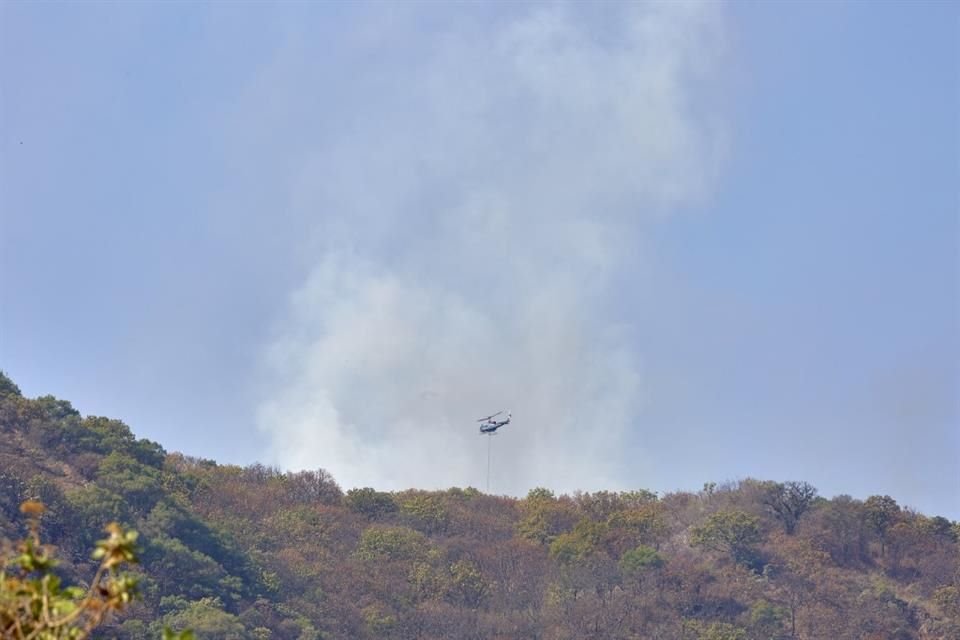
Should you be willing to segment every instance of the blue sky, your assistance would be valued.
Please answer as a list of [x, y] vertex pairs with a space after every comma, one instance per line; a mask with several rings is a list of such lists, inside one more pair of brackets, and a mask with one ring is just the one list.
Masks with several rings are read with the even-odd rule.
[[345, 486], [483, 486], [487, 459], [471, 420], [508, 404], [516, 418], [494, 447], [495, 491], [522, 493], [538, 483], [562, 490], [643, 487], [666, 491], [748, 476], [811, 481], [824, 495], [885, 493], [926, 512], [960, 518], [960, 175], [960, 20], [950, 3], [750, 3], [643, 5], [229, 4], [0, 4], [0, 365], [28, 394], [67, 397], [84, 413], [118, 417], [169, 449], [228, 462], [328, 468]]

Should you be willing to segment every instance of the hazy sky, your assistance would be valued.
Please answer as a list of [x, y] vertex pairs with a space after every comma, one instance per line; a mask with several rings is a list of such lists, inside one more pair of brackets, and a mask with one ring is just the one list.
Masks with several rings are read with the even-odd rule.
[[808, 480], [828, 496], [888, 494], [925, 512], [960, 517], [960, 12], [950, 2], [574, 4], [307, 3], [0, 3], [0, 365], [27, 394], [66, 397], [83, 413], [118, 417], [167, 448], [224, 462], [327, 468], [346, 487], [485, 486], [487, 440], [477, 436], [475, 417], [510, 408], [515, 421], [493, 440], [493, 491], [520, 494], [539, 484], [559, 490], [642, 487], [663, 491], [746, 477]]

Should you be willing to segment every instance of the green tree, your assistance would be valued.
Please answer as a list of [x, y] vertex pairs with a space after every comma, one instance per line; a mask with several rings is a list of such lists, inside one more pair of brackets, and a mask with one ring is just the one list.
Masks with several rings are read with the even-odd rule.
[[528, 491], [526, 498], [528, 503], [547, 501], [554, 501], [556, 498], [554, 492], [549, 489], [542, 487], [536, 487]]
[[516, 526], [517, 532], [522, 538], [542, 544], [549, 544], [555, 540], [558, 535], [569, 529], [579, 520], [580, 516], [572, 504], [555, 498], [552, 492], [543, 488], [535, 488], [529, 492], [527, 498], [521, 504], [522, 517]]
[[359, 559], [367, 561], [386, 560], [411, 560], [423, 557], [429, 549], [426, 539], [421, 533], [405, 527], [370, 526], [362, 532], [356, 551], [356, 555]]
[[739, 510], [725, 510], [714, 513], [701, 525], [693, 528], [691, 532], [691, 544], [697, 546], [727, 554], [737, 563], [752, 565], [756, 562], [756, 546], [761, 541], [761, 537], [758, 518]]
[[380, 518], [387, 514], [396, 512], [399, 507], [391, 494], [383, 492], [379, 492], [369, 487], [356, 489], [352, 489], [348, 491], [345, 499], [346, 503], [351, 509], [368, 517], [374, 519]]
[[449, 571], [449, 585], [447, 591], [447, 598], [459, 605], [474, 609], [480, 606], [487, 595], [489, 590], [489, 586], [476, 565], [472, 561], [462, 560], [450, 566]]
[[144, 560], [151, 567], [151, 573], [165, 593], [182, 594], [192, 598], [213, 597], [221, 591], [222, 581], [227, 575], [222, 566], [204, 553], [188, 547], [179, 539], [160, 534], [147, 539], [143, 554]]
[[774, 605], [765, 600], [760, 600], [753, 603], [750, 609], [750, 621], [751, 637], [767, 639], [777, 637], [783, 630], [784, 621], [788, 618], [789, 612], [782, 607]]
[[131, 520], [128, 506], [121, 496], [96, 484], [89, 484], [80, 488], [68, 492], [65, 498], [65, 506], [68, 511], [70, 523], [74, 525], [76, 530], [74, 534], [79, 538], [82, 546], [87, 547], [94, 542], [94, 533], [103, 523], [112, 521], [129, 523]]
[[608, 525], [613, 529], [621, 530], [629, 536], [632, 544], [641, 543], [652, 545], [657, 545], [667, 536], [668, 530], [663, 516], [664, 506], [657, 502], [652, 502], [633, 508], [613, 513], [607, 520]]
[[220, 600], [214, 597], [207, 597], [188, 603], [183, 607], [169, 613], [163, 617], [162, 623], [165, 628], [175, 630], [189, 628], [203, 638], [216, 638], [226, 640], [245, 640], [249, 637], [243, 625], [236, 616], [225, 611]]
[[663, 558], [657, 551], [650, 547], [644, 545], [640, 545], [634, 549], [630, 550], [623, 554], [620, 561], [620, 569], [626, 574], [634, 574], [661, 567], [666, 563]]
[[17, 385], [0, 369], [0, 397], [9, 396], [21, 397], [22, 395], [21, 391]]
[[550, 545], [550, 555], [556, 559], [561, 565], [569, 565], [582, 562], [598, 551], [607, 529], [606, 524], [585, 518], [579, 521], [572, 531], [557, 536]]
[[164, 495], [160, 473], [157, 469], [143, 464], [131, 456], [114, 451], [101, 460], [97, 474], [98, 484], [124, 498], [127, 504], [142, 513], [148, 512]]
[[697, 640], [746, 640], [746, 630], [731, 624], [723, 622], [716, 622], [708, 623], [695, 621], [688, 623], [688, 628], [693, 631], [696, 635]]
[[662, 556], [652, 548], [644, 545], [640, 545], [635, 548], [624, 553], [621, 557], [619, 567], [622, 574], [635, 585], [636, 591], [639, 592], [642, 586], [642, 581], [645, 575], [664, 566], [665, 562]]
[[875, 495], [870, 497], [865, 501], [864, 506], [867, 521], [878, 536], [881, 543], [881, 558], [885, 555], [888, 531], [896, 522], [899, 517], [901, 509], [895, 500], [888, 495], [880, 496]]
[[445, 532], [449, 521], [448, 511], [442, 496], [438, 495], [420, 492], [413, 492], [400, 498], [400, 513], [417, 529], [428, 535]]
[[920, 528], [925, 532], [929, 534], [945, 541], [954, 542], [958, 542], [957, 531], [951, 521], [944, 517], [940, 516], [936, 516], [931, 518], [923, 518], [920, 524]]

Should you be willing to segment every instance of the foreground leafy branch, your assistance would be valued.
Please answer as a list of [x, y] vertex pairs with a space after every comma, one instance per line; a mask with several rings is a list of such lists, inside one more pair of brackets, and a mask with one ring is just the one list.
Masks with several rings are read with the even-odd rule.
[[0, 552], [0, 636], [14, 640], [80, 640], [88, 637], [92, 630], [101, 624], [110, 613], [122, 610], [137, 594], [136, 579], [120, 571], [123, 565], [137, 562], [135, 547], [137, 532], [125, 530], [114, 522], [105, 527], [109, 537], [97, 542], [93, 557], [101, 562], [87, 589], [75, 586], [64, 587], [54, 570], [58, 563], [49, 545], [41, 544], [38, 526], [45, 507], [40, 502], [26, 501], [19, 508], [28, 518], [28, 536], [15, 545], [7, 545]]

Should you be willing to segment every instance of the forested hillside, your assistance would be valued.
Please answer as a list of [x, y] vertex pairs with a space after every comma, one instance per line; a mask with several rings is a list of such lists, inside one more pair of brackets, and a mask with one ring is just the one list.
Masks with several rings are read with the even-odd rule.
[[0, 535], [9, 542], [24, 534], [18, 504], [31, 497], [46, 504], [42, 535], [57, 546], [63, 574], [75, 583], [91, 574], [90, 550], [107, 522], [115, 520], [140, 531], [140, 600], [98, 632], [101, 638], [158, 638], [162, 627], [193, 628], [200, 638], [303, 640], [319, 638], [528, 639], [647, 638], [715, 640], [790, 638], [857, 639], [960, 638], [960, 526], [944, 518], [916, 513], [885, 496], [823, 498], [807, 483], [746, 480], [660, 496], [644, 490], [554, 495], [549, 489], [535, 488], [523, 499], [486, 495], [471, 488], [431, 492], [412, 490], [392, 493], [363, 488], [345, 492], [322, 470], [287, 473], [258, 465], [243, 468], [166, 452], [159, 444], [136, 438], [120, 420], [80, 415], [68, 402], [51, 397], [24, 398], [14, 383], [0, 373]]

